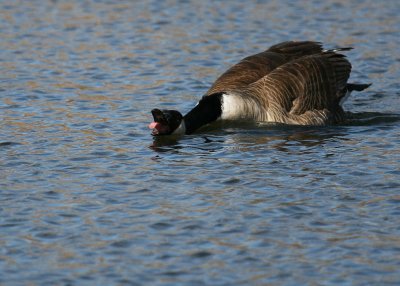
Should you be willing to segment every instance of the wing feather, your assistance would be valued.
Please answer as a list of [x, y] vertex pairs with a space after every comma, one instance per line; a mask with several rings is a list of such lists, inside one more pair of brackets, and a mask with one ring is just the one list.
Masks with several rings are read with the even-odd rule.
[[263, 99], [265, 106], [269, 109], [275, 110], [280, 109], [288, 113], [295, 115], [300, 115], [313, 110], [332, 110], [338, 107], [338, 102], [344, 93], [351, 69], [351, 65], [345, 56], [331, 51], [327, 51], [321, 53], [299, 58], [285, 64], [277, 68], [267, 75], [253, 84], [249, 85], [245, 92], [247, 95]]
[[267, 75], [278, 67], [296, 59], [309, 55], [320, 53], [322, 52], [322, 44], [318, 42], [307, 41], [291, 42], [285, 42], [272, 46], [266, 51], [245, 58], [229, 69], [218, 78], [207, 92], [206, 95], [238, 89], [246, 87], [250, 84], [255, 82]]

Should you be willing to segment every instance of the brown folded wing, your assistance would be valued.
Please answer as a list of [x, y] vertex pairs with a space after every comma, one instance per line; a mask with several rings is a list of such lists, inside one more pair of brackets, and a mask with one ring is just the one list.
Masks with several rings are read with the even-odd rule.
[[[315, 114], [309, 113], [317, 110], [321, 111], [325, 111], [333, 113], [342, 111], [338, 103], [346, 92], [346, 84], [350, 74], [351, 69], [351, 65], [344, 55], [329, 51], [296, 59], [277, 68], [261, 79], [245, 88], [242, 94], [260, 99], [260, 103], [264, 105], [269, 112], [275, 112], [281, 116], [288, 116], [291, 120], [286, 120], [287, 123], [309, 124], [311, 122], [290, 122], [303, 119], [296, 117], [307, 113], [315, 117]], [[329, 116], [324, 112], [324, 117]], [[282, 119], [277, 121], [286, 121]]]
[[233, 66], [218, 78], [207, 92], [206, 95], [244, 88], [250, 84], [255, 82], [262, 78], [278, 67], [296, 59], [309, 55], [317, 54], [322, 52], [322, 47], [321, 43], [309, 41], [294, 42], [290, 41], [274, 45], [264, 52], [247, 57], [242, 60], [237, 64]]

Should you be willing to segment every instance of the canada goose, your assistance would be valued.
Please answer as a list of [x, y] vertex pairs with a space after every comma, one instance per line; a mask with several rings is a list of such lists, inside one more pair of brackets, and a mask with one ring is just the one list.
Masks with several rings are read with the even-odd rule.
[[288, 41], [272, 46], [266, 51], [245, 58], [222, 74], [215, 82], [194, 108], [184, 116], [178, 111], [153, 109], [152, 114], [155, 120], [148, 127], [153, 130], [152, 135], [185, 134], [190, 134], [205, 125], [217, 120], [244, 120], [264, 122], [272, 122], [297, 125], [323, 125], [339, 123], [345, 119], [345, 113], [342, 108], [342, 104], [352, 90], [360, 91], [366, 88], [371, 84], [355, 84], [347, 83], [351, 70], [351, 65], [344, 55], [336, 52], [349, 50], [352, 48], [341, 48], [326, 50], [322, 48], [322, 43], [309, 41]]

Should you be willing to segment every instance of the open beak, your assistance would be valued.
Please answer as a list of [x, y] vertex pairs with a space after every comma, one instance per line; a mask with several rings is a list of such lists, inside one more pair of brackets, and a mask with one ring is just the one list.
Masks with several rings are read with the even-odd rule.
[[168, 123], [168, 122], [164, 114], [161, 110], [157, 109], [153, 109], [151, 112], [153, 116], [154, 122], [150, 123], [149, 128], [153, 130], [152, 133], [153, 136], [155, 136], [163, 134], [168, 134], [170, 129]]

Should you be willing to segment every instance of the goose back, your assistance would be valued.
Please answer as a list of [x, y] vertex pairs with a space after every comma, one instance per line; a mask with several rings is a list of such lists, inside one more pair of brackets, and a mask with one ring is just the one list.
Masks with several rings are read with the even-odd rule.
[[265, 51], [245, 58], [229, 69], [218, 78], [207, 92], [206, 95], [244, 88], [262, 78], [280, 66], [286, 63], [299, 58], [309, 55], [317, 54], [322, 52], [322, 44], [318, 42], [308, 41], [302, 41], [298, 42], [292, 41], [288, 41], [272, 46]]
[[331, 122], [340, 121], [344, 115], [339, 102], [346, 94], [347, 90], [346, 86], [351, 70], [351, 65], [344, 55], [338, 54], [332, 51], [328, 51], [302, 57], [291, 61], [278, 67], [267, 75], [243, 89], [235, 91], [242, 96], [257, 98], [260, 102], [270, 114], [274, 121], [286, 123], [303, 124], [315, 124], [315, 122], [307, 122], [307, 117], [314, 118], [322, 120], [321, 124], [325, 124]]

